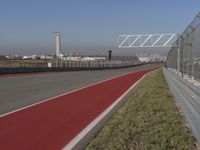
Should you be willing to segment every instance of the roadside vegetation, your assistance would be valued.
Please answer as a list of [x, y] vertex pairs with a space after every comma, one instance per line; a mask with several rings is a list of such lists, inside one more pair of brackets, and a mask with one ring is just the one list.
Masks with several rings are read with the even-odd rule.
[[115, 115], [110, 119], [102, 129], [86, 147], [87, 150], [97, 150], [95, 149], [104, 150], [125, 150], [127, 149], [144, 150], [193, 150], [197, 149], [196, 145], [196, 141], [192, 135], [190, 130], [187, 126], [185, 122], [185, 118], [181, 114], [177, 106], [174, 98], [170, 92], [168, 86], [164, 77], [161, 70], [157, 71], [154, 71], [143, 80], [138, 87], [135, 92], [131, 93], [123, 107], [119, 109]]

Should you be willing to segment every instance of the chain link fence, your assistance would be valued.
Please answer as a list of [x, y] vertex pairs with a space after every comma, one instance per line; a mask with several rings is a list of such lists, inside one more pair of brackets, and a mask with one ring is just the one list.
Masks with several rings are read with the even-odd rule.
[[167, 67], [173, 70], [175, 70], [182, 73], [182, 75], [186, 75], [191, 77], [197, 80], [200, 80], [200, 13], [198, 13], [198, 14], [191, 23], [179, 37], [176, 42], [177, 47], [172, 47], [169, 52], [168, 54], [167, 61]]
[[76, 68], [97, 67], [102, 68], [102, 67], [106, 68], [108, 67], [127, 66], [137, 64], [139, 64], [140, 63], [138, 57], [136, 56], [113, 56], [111, 61], [107, 60], [109, 59], [107, 58], [104, 60], [69, 60], [62, 58], [58, 58], [50, 59], [46, 60], [42, 59], [35, 60], [31, 59], [27, 60], [19, 59], [0, 59], [0, 68], [20, 68], [25, 67], [36, 68], [55, 67], [65, 67], [69, 68], [72, 67]]
[[134, 65], [140, 64], [138, 57], [134, 56], [113, 56], [111, 61], [108, 60], [108, 58], [104, 60], [73, 60], [69, 60], [59, 59], [52, 61], [52, 67], [56, 67], [73, 68], [95, 68], [97, 69], [109, 68], [126, 67]]
[[142, 64], [139, 60], [137, 56], [113, 56], [111, 62], [107, 59], [103, 60], [67, 60], [59, 58], [57, 58], [46, 60], [0, 60], [0, 74], [12, 73], [27, 72], [37, 72], [54, 71], [58, 71], [87, 70], [99, 70], [103, 69], [120, 68], [129, 67], [138, 65]]

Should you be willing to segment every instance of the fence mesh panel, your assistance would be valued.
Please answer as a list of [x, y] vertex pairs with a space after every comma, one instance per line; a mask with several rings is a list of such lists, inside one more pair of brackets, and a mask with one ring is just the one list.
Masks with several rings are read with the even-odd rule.
[[[178, 58], [178, 48], [176, 47], [172, 47], [169, 52], [168, 54], [167, 61], [167, 66], [168, 68], [175, 69], [179, 71], [186, 75], [193, 77], [197, 80], [200, 80], [200, 12], [194, 19], [191, 23], [180, 36], [180, 50], [179, 54], [180, 56], [180, 60]], [[177, 41], [177, 46], [178, 44], [178, 39]], [[181, 65], [179, 67], [178, 64]], [[179, 63], [178, 63], [178, 59], [179, 61]]]

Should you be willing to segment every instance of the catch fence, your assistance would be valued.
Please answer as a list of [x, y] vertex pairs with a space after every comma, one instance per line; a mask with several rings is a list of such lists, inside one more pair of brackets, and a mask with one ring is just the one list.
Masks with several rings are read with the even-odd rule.
[[197, 80], [200, 80], [200, 13], [198, 13], [198, 14], [191, 23], [179, 37], [176, 42], [177, 47], [172, 47], [169, 52], [168, 54], [167, 61], [167, 67], [182, 73], [182, 75], [186, 75], [191, 77]]
[[85, 70], [96, 70], [107, 69], [118, 68], [122, 68], [140, 65], [144, 63], [139, 61], [138, 57], [134, 56], [114, 56], [110, 62], [108, 59], [102, 60], [67, 60], [59, 58], [57, 58], [46, 60], [0, 60], [0, 74], [18, 73], [29, 72], [38, 72], [57, 71], [66, 71]]

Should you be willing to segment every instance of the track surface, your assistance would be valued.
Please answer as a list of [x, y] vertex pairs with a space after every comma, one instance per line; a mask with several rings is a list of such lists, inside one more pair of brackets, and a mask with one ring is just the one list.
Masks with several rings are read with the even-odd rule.
[[37, 74], [33, 75], [17, 76], [10, 76], [6, 77], [4, 76], [0, 76], [0, 115], [13, 111], [22, 107], [24, 107], [44, 100], [64, 93], [95, 83], [103, 80], [131, 72], [154, 68], [159, 65], [150, 64], [136, 67], [121, 69], [104, 70], [96, 71], [86, 71], [70, 72], [48, 73]]
[[28, 149], [49, 149], [60, 149], [64, 147], [69, 141], [89, 124], [93, 120], [100, 114], [119, 97], [127, 90], [138, 80], [145, 74], [150, 71], [141, 71], [126, 75], [98, 84], [73, 92], [29, 108], [1, 117], [0, 118], [0, 148], [5, 150], [10, 149], [21, 149], [19, 150]]

